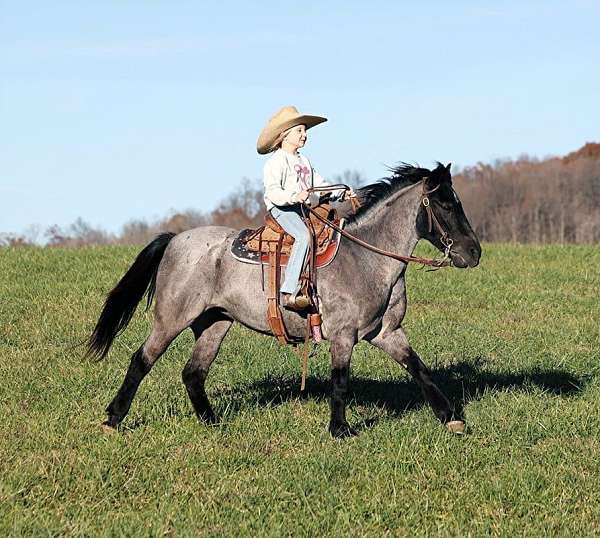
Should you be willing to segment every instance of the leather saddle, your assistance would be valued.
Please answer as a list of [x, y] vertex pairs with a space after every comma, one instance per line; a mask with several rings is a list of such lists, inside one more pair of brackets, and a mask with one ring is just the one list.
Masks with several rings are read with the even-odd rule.
[[[241, 262], [261, 265], [261, 285], [264, 292], [264, 265], [269, 267], [269, 288], [267, 294], [267, 319], [273, 334], [280, 343], [298, 342], [288, 335], [280, 305], [281, 267], [286, 266], [295, 239], [285, 232], [273, 217], [267, 212], [264, 226], [254, 230], [250, 229], [242, 230], [232, 242], [231, 251], [232, 256]], [[317, 268], [326, 266], [335, 258], [340, 242], [341, 234], [323, 222], [321, 218], [333, 223], [339, 228], [343, 228], [344, 221], [330, 203], [323, 203], [314, 209], [318, 216], [311, 214], [305, 221], [313, 238], [311, 254], [301, 277], [302, 285], [311, 302], [305, 313], [307, 323], [306, 327], [304, 351], [302, 361], [302, 376], [301, 389], [304, 391], [308, 359], [308, 343], [311, 335], [316, 344], [322, 339], [321, 328], [320, 299], [317, 292]], [[347, 203], [352, 214], [360, 206], [354, 196]]]
[[[267, 212], [265, 216], [265, 224], [259, 228], [242, 230], [232, 245], [231, 252], [234, 257], [242, 262], [256, 264], [269, 264], [269, 252], [273, 251], [276, 245], [280, 245], [280, 266], [286, 266], [294, 243], [294, 238], [285, 232], [273, 217]], [[338, 249], [340, 237], [338, 233], [330, 227], [311, 214], [309, 230], [314, 234], [316, 250], [316, 267], [322, 267], [329, 264], [333, 260]], [[314, 209], [322, 217], [333, 222], [339, 226], [343, 224], [336, 211], [330, 204], [323, 204]]]
[[[279, 303], [281, 268], [286, 265], [295, 239], [285, 232], [273, 217], [268, 212], [265, 217], [265, 225], [255, 230], [243, 230], [233, 241], [231, 252], [235, 258], [243, 262], [269, 266], [269, 288], [267, 296], [267, 319], [274, 335], [282, 344], [290, 342]], [[306, 292], [311, 299], [311, 304], [307, 313], [307, 324], [306, 343], [311, 333], [315, 335], [315, 329], [320, 336], [321, 319], [316, 292], [316, 268], [325, 266], [333, 260], [338, 250], [340, 234], [311, 213], [307, 226], [313, 237], [314, 254], [310, 259], [304, 271], [303, 280]], [[314, 209], [320, 217], [334, 222], [338, 226], [343, 225], [334, 208], [328, 204], [323, 204]], [[264, 287], [264, 276], [260, 282]]]

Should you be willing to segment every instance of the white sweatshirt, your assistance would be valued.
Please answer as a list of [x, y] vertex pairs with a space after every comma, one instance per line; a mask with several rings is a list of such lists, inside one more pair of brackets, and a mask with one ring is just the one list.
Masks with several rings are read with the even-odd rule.
[[[297, 195], [302, 191], [312, 187], [324, 186], [328, 184], [314, 169], [307, 157], [299, 153], [292, 155], [279, 148], [273, 154], [264, 165], [263, 175], [265, 191], [264, 200], [268, 211], [274, 206], [283, 206], [298, 203]], [[318, 204], [319, 198], [319, 193], [312, 193], [308, 201], [309, 205], [313, 206]]]

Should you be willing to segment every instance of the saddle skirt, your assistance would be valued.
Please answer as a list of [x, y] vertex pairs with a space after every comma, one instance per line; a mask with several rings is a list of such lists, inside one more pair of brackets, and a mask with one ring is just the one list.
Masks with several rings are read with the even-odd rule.
[[[269, 252], [274, 250], [280, 242], [281, 248], [280, 266], [287, 266], [290, 253], [295, 239], [285, 232], [268, 212], [265, 216], [265, 225], [257, 229], [243, 229], [234, 240], [231, 249], [232, 256], [243, 263], [269, 265]], [[311, 214], [310, 223], [316, 237], [316, 264], [317, 268], [323, 267], [332, 262], [339, 248], [340, 234]], [[339, 226], [343, 226], [343, 219], [338, 218], [336, 211], [328, 204], [324, 204], [314, 209], [323, 217]]]

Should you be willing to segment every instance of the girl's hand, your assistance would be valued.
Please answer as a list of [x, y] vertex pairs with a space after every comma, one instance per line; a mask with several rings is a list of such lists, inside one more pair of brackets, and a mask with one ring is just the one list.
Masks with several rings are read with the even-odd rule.
[[302, 191], [296, 195], [296, 198], [298, 202], [304, 202], [308, 199], [310, 194], [307, 190], [304, 190]]

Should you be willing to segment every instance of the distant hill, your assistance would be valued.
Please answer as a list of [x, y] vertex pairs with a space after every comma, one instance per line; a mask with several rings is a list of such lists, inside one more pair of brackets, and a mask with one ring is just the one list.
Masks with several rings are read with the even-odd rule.
[[588, 142], [582, 147], [578, 150], [569, 154], [562, 158], [563, 163], [567, 164], [582, 158], [600, 158], [600, 143]]

